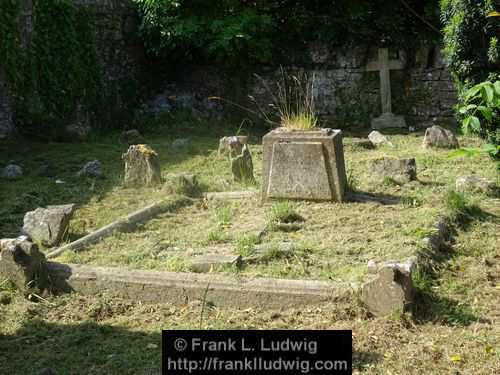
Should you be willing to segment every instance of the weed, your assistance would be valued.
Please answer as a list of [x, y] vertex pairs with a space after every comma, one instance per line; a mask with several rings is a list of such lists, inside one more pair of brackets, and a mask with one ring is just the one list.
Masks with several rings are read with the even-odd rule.
[[277, 201], [273, 206], [268, 214], [268, 220], [271, 225], [282, 223], [291, 223], [301, 221], [304, 219], [294, 210], [293, 204], [289, 201]]
[[359, 184], [359, 180], [357, 176], [352, 173], [354, 172], [350, 171], [347, 175], [346, 183], [345, 185], [345, 189], [346, 193], [353, 193], [357, 191]]
[[258, 244], [260, 241], [259, 237], [255, 235], [252, 234], [250, 235], [245, 234], [237, 238], [236, 243], [236, 249], [237, 253], [243, 256], [248, 256], [252, 254], [253, 252], [253, 245]]
[[389, 176], [384, 176], [382, 181], [383, 185], [387, 186], [392, 187], [400, 186], [401, 184], [393, 178]]
[[445, 201], [446, 207], [449, 213], [451, 220], [458, 224], [466, 224], [471, 218], [471, 216], [476, 209], [477, 211], [477, 206], [470, 201], [466, 196], [454, 190], [449, 189], [445, 195]]
[[206, 242], [211, 243], [219, 243], [224, 242], [225, 238], [224, 234], [223, 234], [219, 228], [213, 228], [208, 234]]
[[217, 219], [219, 224], [222, 225], [226, 225], [230, 223], [233, 215], [230, 205], [224, 204], [219, 209], [217, 213]]

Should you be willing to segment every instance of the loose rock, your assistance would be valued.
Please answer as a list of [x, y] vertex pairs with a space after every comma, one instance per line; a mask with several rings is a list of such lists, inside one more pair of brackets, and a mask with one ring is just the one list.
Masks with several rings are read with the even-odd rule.
[[172, 148], [177, 149], [179, 149], [184, 147], [188, 144], [189, 140], [190, 139], [176, 139], [172, 144]]
[[388, 141], [387, 137], [386, 137], [379, 132], [374, 130], [368, 136], [369, 140], [371, 141], [374, 146], [379, 147], [377, 146], [387, 145], [392, 146], [392, 143]]
[[58, 205], [48, 206], [45, 208], [38, 208], [33, 211], [27, 212], [24, 217], [24, 222], [22, 230], [22, 233], [36, 239], [41, 241], [48, 246], [54, 246], [60, 243], [63, 236], [66, 233], [75, 208], [75, 204], [69, 204], [65, 205]]
[[144, 140], [139, 131], [135, 129], [133, 129], [126, 131], [122, 132], [119, 138], [120, 143], [131, 145], [135, 145], [144, 143]]
[[456, 148], [459, 146], [458, 141], [456, 137], [452, 132], [437, 125], [435, 125], [426, 129], [425, 136], [422, 145], [423, 148], [426, 148], [430, 146], [441, 148]]
[[130, 146], [127, 152], [122, 155], [122, 158], [125, 162], [125, 184], [129, 186], [151, 185], [152, 184], [159, 183], [161, 178], [160, 165], [157, 153], [147, 145], [143, 144], [135, 145]]
[[77, 174], [78, 177], [103, 177], [104, 175], [100, 162], [98, 160], [94, 160], [92, 161], [87, 163]]
[[382, 157], [369, 160], [368, 165], [369, 172], [374, 175], [382, 177], [387, 176], [402, 182], [408, 182], [417, 179], [416, 168], [416, 164], [415, 159], [400, 159], [389, 157]]
[[38, 175], [42, 177], [51, 178], [55, 176], [55, 168], [52, 164], [48, 164], [46, 165], [42, 165], [38, 170]]
[[10, 179], [14, 179], [19, 177], [23, 175], [23, 173], [22, 169], [19, 165], [11, 164], [9, 165], [8, 165], [4, 168], [2, 173], [2, 177]]
[[66, 135], [70, 141], [77, 141], [79, 142], [87, 140], [90, 130], [90, 128], [86, 126], [77, 125], [75, 124], [71, 124], [73, 125], [68, 125], [65, 129]]
[[243, 260], [240, 255], [209, 254], [204, 254], [199, 256], [194, 259], [191, 265], [191, 269], [196, 272], [209, 272], [215, 268], [216, 269], [223, 266], [230, 266], [234, 265], [239, 266]]

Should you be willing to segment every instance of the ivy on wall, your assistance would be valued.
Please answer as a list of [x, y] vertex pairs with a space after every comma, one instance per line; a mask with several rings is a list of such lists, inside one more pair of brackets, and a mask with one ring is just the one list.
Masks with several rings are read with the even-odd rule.
[[20, 0], [10, 0], [0, 18], [0, 57], [4, 63], [5, 79], [13, 100], [15, 126], [22, 132], [52, 139], [56, 139], [60, 137], [65, 126], [73, 122], [78, 112], [83, 112], [83, 116], [91, 125], [101, 124], [103, 109], [102, 103], [100, 71], [96, 51], [94, 19], [86, 7], [77, 7], [69, 0], [35, 0], [34, 5], [33, 26], [35, 35], [23, 51], [20, 44]]

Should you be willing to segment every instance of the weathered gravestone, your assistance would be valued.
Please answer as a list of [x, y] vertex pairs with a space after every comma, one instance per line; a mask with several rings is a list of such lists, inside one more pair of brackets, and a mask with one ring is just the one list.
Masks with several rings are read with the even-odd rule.
[[75, 204], [67, 204], [65, 205], [50, 205], [45, 208], [38, 208], [33, 211], [27, 212], [24, 217], [24, 222], [22, 230], [22, 233], [35, 239], [41, 241], [48, 246], [54, 246], [60, 243], [64, 234], [66, 233], [75, 208]]
[[341, 130], [325, 129], [303, 132], [290, 132], [280, 128], [270, 132], [263, 137], [263, 168], [262, 172], [263, 182], [262, 194], [264, 200], [270, 198], [303, 199], [322, 201], [342, 201], [344, 194], [344, 187], [346, 179]]
[[219, 146], [218, 153], [219, 156], [229, 155], [232, 157], [236, 157], [237, 155], [241, 155], [242, 151], [244, 145], [248, 143], [248, 136], [226, 136], [221, 138], [219, 142]]
[[422, 146], [424, 149], [430, 146], [440, 148], [457, 148], [459, 145], [458, 140], [452, 132], [437, 125], [429, 127], [426, 130]]
[[387, 127], [405, 127], [405, 121], [403, 116], [397, 116], [392, 113], [391, 93], [390, 82], [390, 70], [403, 69], [403, 62], [399, 60], [389, 60], [388, 55], [388, 48], [378, 48], [378, 61], [369, 62], [366, 67], [366, 71], [379, 71], [380, 77], [380, 85], [382, 108], [382, 114], [378, 117], [372, 120], [371, 125], [372, 129], [379, 129]]
[[247, 144], [244, 144], [242, 148], [241, 153], [231, 157], [231, 163], [232, 171], [235, 181], [254, 181], [253, 170], [253, 165], [251, 155]]
[[143, 144], [129, 146], [127, 153], [122, 154], [122, 158], [125, 162], [125, 175], [124, 180], [126, 185], [133, 186], [148, 185], [158, 183], [160, 180], [161, 175], [160, 170], [160, 165], [157, 153], [147, 145]]

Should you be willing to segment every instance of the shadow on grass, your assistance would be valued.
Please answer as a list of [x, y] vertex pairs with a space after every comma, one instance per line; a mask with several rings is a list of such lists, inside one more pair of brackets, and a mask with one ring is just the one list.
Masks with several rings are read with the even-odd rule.
[[31, 317], [20, 330], [11, 335], [0, 335], [0, 366], [3, 374], [36, 374], [41, 368], [49, 368], [58, 374], [135, 374], [144, 375], [161, 374], [161, 332], [149, 333], [128, 330], [124, 328], [97, 323], [67, 324], [49, 324], [36, 317]]
[[376, 194], [359, 192], [347, 192], [346, 197], [347, 201], [352, 202], [364, 203], [369, 202], [378, 203], [384, 205], [396, 205], [404, 203], [404, 199], [393, 195], [385, 194]]

